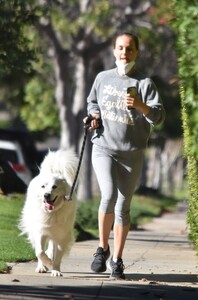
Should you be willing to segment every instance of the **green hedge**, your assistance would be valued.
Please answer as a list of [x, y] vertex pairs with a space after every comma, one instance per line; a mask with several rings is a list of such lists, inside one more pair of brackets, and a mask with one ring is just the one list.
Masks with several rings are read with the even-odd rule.
[[198, 16], [198, 0], [172, 0], [174, 11], [174, 17], [172, 21], [173, 27], [177, 35], [177, 48], [179, 69], [180, 89], [182, 108], [182, 117], [184, 136], [184, 150], [187, 161], [187, 171], [189, 186], [189, 197], [188, 202], [189, 206], [188, 215], [188, 222], [190, 231], [189, 235], [195, 247], [198, 256], [198, 146], [198, 100], [198, 70], [197, 47], [198, 28], [197, 24]]

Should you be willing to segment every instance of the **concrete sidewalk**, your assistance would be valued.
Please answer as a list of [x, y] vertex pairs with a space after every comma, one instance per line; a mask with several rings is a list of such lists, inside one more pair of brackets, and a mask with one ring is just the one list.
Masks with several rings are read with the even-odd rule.
[[[92, 273], [90, 269], [90, 264], [93, 258], [93, 254], [98, 246], [98, 241], [94, 240], [75, 243], [70, 255], [68, 258], [64, 258], [62, 265], [63, 277], [59, 278], [50, 277], [50, 273], [44, 274], [38, 274], [34, 271], [36, 266], [36, 262], [22, 263], [13, 265], [11, 274], [0, 274], [0, 299], [4, 300], [13, 299], [27, 300], [38, 299], [54, 299], [87, 300], [91, 299], [104, 300], [124, 300], [128, 299], [141, 300], [147, 299], [174, 300], [198, 300], [198, 273], [197, 260], [193, 249], [187, 237], [186, 228], [186, 206], [182, 205], [173, 213], [166, 214], [159, 218], [154, 219], [152, 223], [146, 224], [140, 231], [131, 231], [128, 236], [123, 257], [125, 268], [126, 280], [111, 281], [109, 278], [109, 272], [107, 271], [101, 275]], [[110, 246], [113, 250], [113, 241], [111, 238]]]

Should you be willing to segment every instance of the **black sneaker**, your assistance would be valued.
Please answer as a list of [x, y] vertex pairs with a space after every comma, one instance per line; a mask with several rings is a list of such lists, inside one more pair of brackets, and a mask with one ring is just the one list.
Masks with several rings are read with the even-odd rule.
[[124, 270], [125, 268], [123, 262], [121, 258], [118, 258], [117, 262], [114, 262], [112, 258], [111, 259], [108, 263], [108, 268], [111, 272], [110, 278], [113, 279], [125, 279]]
[[110, 255], [110, 250], [108, 245], [108, 248], [105, 252], [102, 247], [98, 247], [96, 253], [94, 255], [95, 257], [91, 265], [91, 267], [92, 271], [98, 273], [105, 272], [106, 270], [106, 262]]

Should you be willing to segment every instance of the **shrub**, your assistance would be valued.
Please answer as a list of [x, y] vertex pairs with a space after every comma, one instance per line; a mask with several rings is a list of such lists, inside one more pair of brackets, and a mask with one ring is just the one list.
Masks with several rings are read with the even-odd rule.
[[181, 92], [182, 112], [182, 118], [184, 134], [184, 145], [185, 155], [187, 158], [187, 170], [189, 185], [189, 197], [188, 201], [189, 205], [188, 216], [188, 221], [190, 229], [190, 233], [189, 235], [195, 247], [196, 251], [198, 255], [198, 186], [198, 149], [197, 145], [198, 139], [198, 125], [197, 121], [198, 113], [198, 74], [197, 45], [197, 40], [198, 32], [197, 21], [198, 9], [196, 0], [172, 0], [174, 11], [173, 27], [177, 35], [177, 49], [179, 65], [179, 72]]

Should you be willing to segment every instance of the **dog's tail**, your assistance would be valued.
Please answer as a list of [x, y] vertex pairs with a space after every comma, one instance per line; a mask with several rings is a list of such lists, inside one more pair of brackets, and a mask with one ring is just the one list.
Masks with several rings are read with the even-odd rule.
[[48, 153], [41, 164], [40, 169], [40, 173], [45, 174], [51, 173], [58, 174], [65, 178], [67, 182], [70, 186], [72, 186], [76, 173], [78, 165], [78, 158], [76, 154], [73, 150], [65, 150], [59, 149], [61, 150], [53, 151], [48, 150], [50, 151]]

